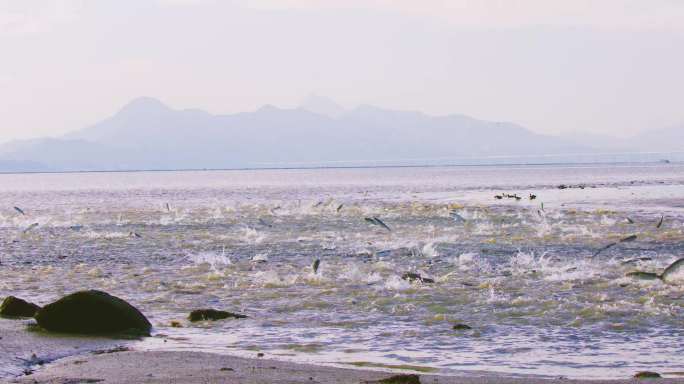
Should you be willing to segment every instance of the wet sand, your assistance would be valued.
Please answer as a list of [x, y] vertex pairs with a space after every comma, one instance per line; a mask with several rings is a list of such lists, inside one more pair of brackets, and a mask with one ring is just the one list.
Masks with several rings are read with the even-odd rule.
[[[198, 352], [145, 352], [125, 351], [96, 355], [68, 357], [38, 370], [32, 374], [7, 381], [9, 383], [48, 383], [52, 384], [81, 383], [189, 383], [331, 383], [378, 383], [400, 373], [396, 372], [377, 371], [299, 364], [270, 360], [266, 357], [252, 359]], [[482, 376], [466, 375], [458, 377], [420, 374], [420, 383], [507, 384], [526, 384], [557, 382], [568, 383], [635, 383], [636, 379], [625, 379], [590, 381], [528, 377], [513, 378], [483, 374]], [[658, 379], [657, 383], [684, 383], [684, 379]], [[642, 382], [650, 380], [638, 380]]]
[[27, 319], [21, 320], [0, 318], [0, 380], [19, 375], [44, 363], [75, 355], [82, 355], [100, 351], [104, 351], [131, 344], [133, 340], [120, 340], [102, 337], [63, 335], [50, 333], [33, 329], [28, 325], [36, 322]]

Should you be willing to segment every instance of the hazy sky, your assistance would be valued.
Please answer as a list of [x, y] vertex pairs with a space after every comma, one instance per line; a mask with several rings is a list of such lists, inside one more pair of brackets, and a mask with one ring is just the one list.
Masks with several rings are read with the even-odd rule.
[[329, 96], [348, 108], [364, 102], [390, 108], [422, 110], [432, 114], [460, 113], [484, 119], [514, 121], [537, 131], [550, 133], [579, 131], [619, 135], [684, 123], [684, 0], [396, 0], [225, 0], [114, 0], [108, 1], [0, 0], [0, 141], [62, 133], [83, 127], [114, 113], [129, 100], [139, 96], [153, 96], [177, 108], [202, 108], [214, 113], [229, 113], [255, 109], [266, 103], [291, 108], [311, 92]]

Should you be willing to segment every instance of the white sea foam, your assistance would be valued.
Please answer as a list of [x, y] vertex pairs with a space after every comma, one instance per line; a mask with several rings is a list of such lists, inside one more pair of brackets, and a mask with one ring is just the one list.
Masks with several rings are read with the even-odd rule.
[[410, 283], [402, 279], [396, 275], [392, 275], [386, 279], [384, 284], [379, 288], [394, 291], [401, 291], [409, 289], [412, 287]]
[[220, 267], [224, 267], [232, 264], [230, 259], [224, 252], [218, 253], [211, 251], [205, 251], [203, 252], [194, 253], [188, 255], [188, 259], [197, 265], [201, 265], [204, 264], [208, 265], [213, 269], [217, 269]]

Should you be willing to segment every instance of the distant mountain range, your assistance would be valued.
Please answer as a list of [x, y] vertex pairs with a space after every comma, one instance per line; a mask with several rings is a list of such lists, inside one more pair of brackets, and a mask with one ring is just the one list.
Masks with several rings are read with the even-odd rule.
[[684, 124], [667, 128], [653, 130], [639, 134], [635, 136], [623, 138], [617, 138], [604, 135], [581, 134], [567, 135], [561, 137], [578, 145], [598, 150], [645, 152], [659, 152], [663, 153], [672, 152], [680, 152], [684, 151]]
[[465, 164], [512, 162], [522, 163], [571, 161], [583, 161], [604, 149], [675, 151], [684, 148], [684, 126], [654, 132], [623, 142], [583, 137], [562, 138], [538, 134], [512, 123], [483, 121], [462, 115], [430, 116], [420, 112], [390, 110], [364, 105], [348, 110], [323, 97], [311, 96], [297, 109], [282, 109], [267, 105], [255, 111], [226, 115], [215, 115], [196, 109], [175, 110], [152, 98], [136, 98], [112, 116], [96, 124], [58, 138], [52, 138], [15, 141], [0, 145], [0, 172], [105, 170], [253, 168], [290, 167]]

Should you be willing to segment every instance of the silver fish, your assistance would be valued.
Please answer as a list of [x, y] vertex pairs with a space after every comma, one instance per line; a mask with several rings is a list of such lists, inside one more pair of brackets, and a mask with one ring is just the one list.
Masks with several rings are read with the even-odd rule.
[[23, 230], [23, 233], [26, 233], [33, 229], [39, 225], [39, 223], [33, 223], [28, 226], [28, 227]]
[[680, 282], [684, 281], [684, 258], [680, 258], [668, 266], [663, 272], [660, 276], [663, 281], [670, 283]]
[[621, 264], [624, 265], [629, 264], [636, 263], [640, 261], [649, 261], [653, 259], [650, 257], [636, 257], [638, 258], [634, 258], [622, 261]]
[[619, 243], [630, 242], [631, 242], [637, 239], [637, 235], [632, 235], [628, 236], [619, 240]]
[[611, 248], [621, 243], [629, 242], [633, 241], [637, 239], [637, 235], [631, 235], [621, 239], [617, 242], [614, 242], [607, 245], [599, 249], [592, 257], [595, 257], [602, 252]]
[[314, 273], [316, 275], [319, 268], [320, 264], [320, 259], [315, 259], [312, 265], [312, 269]]
[[373, 218], [376, 223], [376, 224], [381, 226], [387, 230], [391, 232], [392, 231], [389, 226], [386, 225], [383, 221], [376, 217], [373, 217]]
[[464, 223], [467, 221], [455, 210], [451, 210], [449, 213], [449, 215], [455, 222], [460, 223]]
[[19, 213], [22, 215], [25, 215], [25, 212], [20, 208], [16, 206], [14, 206], [14, 209]]
[[400, 277], [404, 280], [406, 280], [410, 282], [418, 281], [422, 283], [430, 284], [435, 282], [435, 280], [434, 279], [422, 276], [420, 274], [411, 272], [406, 272]]
[[681, 283], [684, 282], [684, 258], [681, 258], [670, 264], [661, 274], [649, 272], [637, 271], [627, 273], [626, 276], [635, 278], [643, 280], [647, 280], [660, 279], [665, 282], [671, 284]]
[[626, 274], [627, 277], [631, 277], [634, 278], [641, 280], [654, 280], [659, 279], [662, 277], [656, 273], [639, 271], [634, 271]]
[[386, 229], [391, 232], [391, 230], [383, 221], [376, 217], [365, 217], [364, 220], [369, 223], [371, 224], [380, 226]]

